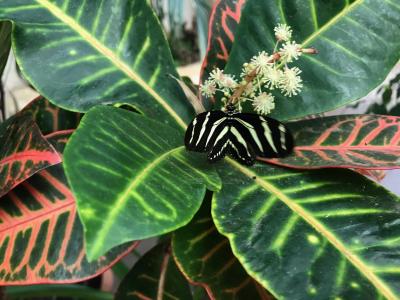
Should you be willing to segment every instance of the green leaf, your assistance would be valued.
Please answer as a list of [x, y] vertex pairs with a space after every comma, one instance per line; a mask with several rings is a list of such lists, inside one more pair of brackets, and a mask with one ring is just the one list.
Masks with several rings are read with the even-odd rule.
[[249, 274], [254, 277], [279, 299], [399, 299], [400, 290], [399, 245], [400, 227], [399, 223], [400, 213], [399, 198], [361, 175], [345, 170], [297, 172], [271, 166], [256, 164], [250, 169], [230, 160], [228, 164], [221, 165], [219, 169], [224, 185], [222, 190], [213, 199], [212, 213], [218, 230], [229, 238], [233, 251]]
[[389, 169], [400, 168], [400, 118], [392, 116], [362, 115], [345, 115], [341, 116], [337, 116], [318, 118], [287, 123], [288, 127], [294, 136], [295, 146], [293, 153], [285, 158], [273, 159], [267, 159], [259, 158], [260, 160], [279, 165], [293, 168], [312, 169], [328, 167], [343, 168], [374, 169]]
[[139, 300], [148, 299], [177, 299], [188, 300], [192, 299], [190, 287], [187, 281], [177, 267], [170, 253], [169, 244], [160, 244], [152, 249], [138, 261], [121, 283], [116, 294], [115, 299], [122, 300], [131, 300], [135, 299]]
[[67, 176], [76, 197], [80, 216], [84, 225], [88, 256], [92, 259], [96, 258], [112, 247], [131, 240], [138, 240], [163, 234], [176, 229], [188, 223], [200, 206], [207, 187], [212, 190], [217, 190], [220, 186], [219, 178], [212, 166], [207, 163], [203, 155], [186, 152], [183, 145], [183, 135], [174, 129], [135, 113], [116, 108], [101, 106], [90, 110], [82, 120], [80, 126], [68, 144], [64, 156]]
[[174, 126], [183, 126], [190, 121], [193, 111], [176, 82], [167, 75], [177, 76], [172, 57], [160, 25], [147, 0], [121, 0], [117, 4], [106, 0], [68, 1], [32, 0], [2, 0], [0, 4], [0, 19], [9, 19], [14, 23], [13, 38], [13, 47], [19, 65], [25, 76], [40, 93], [57, 105], [72, 110], [85, 111], [97, 104], [123, 103], [132, 103], [147, 115]]
[[237, 38], [232, 49], [226, 71], [239, 75], [241, 71], [242, 64], [260, 51], [266, 51], [270, 53], [274, 48], [275, 40], [273, 29], [277, 23], [287, 23], [293, 27], [294, 40], [304, 47], [314, 47], [319, 50], [319, 55], [303, 55], [294, 65], [301, 67], [304, 86], [303, 91], [297, 96], [290, 99], [277, 94], [276, 108], [270, 115], [281, 120], [293, 119], [334, 109], [364, 96], [370, 91], [380, 84], [399, 59], [400, 47], [400, 5], [398, 1], [392, 0], [377, 1], [373, 0], [355, 0], [351, 4], [347, 1], [296, 1], [264, 0], [248, 0], [242, 13], [242, 17], [236, 34]]
[[[0, 198], [0, 285], [22, 285], [52, 283], [67, 283], [83, 281], [101, 274], [133, 249], [138, 243], [131, 243], [114, 248], [101, 258], [95, 261], [89, 262], [85, 254], [82, 224], [78, 217], [75, 199], [69, 187], [61, 164], [57, 164], [37, 173]], [[56, 148], [62, 149], [67, 137], [63, 132], [52, 137], [52, 142], [61, 144]]]
[[174, 257], [182, 272], [196, 285], [200, 285], [206, 289], [211, 299], [221, 300], [234, 299], [238, 300], [243, 299], [261, 299], [265, 300], [274, 298], [253, 279], [248, 275], [232, 252], [228, 240], [217, 232], [211, 217], [211, 199], [212, 193], [208, 192], [201, 208], [190, 223], [186, 226], [174, 232], [172, 243]]
[[7, 61], [11, 45], [11, 38], [10, 40], [11, 32], [11, 23], [7, 22], [0, 22], [0, 76], [2, 74]]

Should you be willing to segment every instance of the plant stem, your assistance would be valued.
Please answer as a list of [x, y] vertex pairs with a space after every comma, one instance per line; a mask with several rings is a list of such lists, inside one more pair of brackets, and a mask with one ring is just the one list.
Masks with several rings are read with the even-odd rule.
[[[245, 83], [244, 84], [240, 84], [240, 87], [236, 89], [232, 96], [231, 97], [228, 101], [227, 104], [235, 104], [238, 102], [242, 95], [245, 91], [249, 84], [253, 82], [253, 81], [256, 77], [258, 72], [257, 68], [256, 68], [248, 74], [244, 79]], [[280, 59], [281, 55], [277, 52], [272, 55], [272, 58], [268, 61], [272, 63]]]
[[166, 253], [163, 259], [161, 267], [160, 279], [159, 280], [157, 295], [157, 300], [162, 300], [163, 298], [166, 275], [167, 270], [170, 257], [170, 249], [168, 248]]

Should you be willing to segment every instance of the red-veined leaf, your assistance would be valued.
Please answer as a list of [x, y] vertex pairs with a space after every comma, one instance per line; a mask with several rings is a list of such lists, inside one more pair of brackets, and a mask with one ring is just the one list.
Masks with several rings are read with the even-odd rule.
[[202, 64], [201, 71], [200, 82], [204, 82], [207, 78], [209, 73], [217, 67], [223, 70], [228, 60], [229, 55], [234, 39], [234, 35], [236, 31], [236, 28], [240, 20], [241, 12], [243, 6], [246, 0], [217, 0], [213, 7], [210, 18], [209, 23], [208, 43], [206, 56]]
[[259, 159], [261, 160], [283, 166], [302, 169], [335, 168], [378, 169], [391, 169], [400, 168], [400, 117], [373, 115], [343, 115], [292, 122], [287, 124], [293, 134], [296, 145], [292, 155], [281, 159]]
[[204, 200], [201, 208], [196, 214], [192, 221], [186, 226], [174, 232], [172, 242], [173, 254], [178, 267], [188, 280], [195, 285], [199, 285], [206, 289], [210, 299], [218, 299], [223, 300], [232, 299], [241, 300], [239, 299], [266, 300], [274, 299], [261, 285], [250, 276], [246, 272], [238, 260], [233, 254], [228, 239], [224, 236], [218, 233], [211, 216], [211, 198], [212, 194], [210, 191]]
[[386, 176], [386, 172], [385, 170], [381, 170], [375, 169], [377, 170], [363, 169], [354, 169], [354, 171], [360, 174], [370, 178], [374, 180], [379, 182], [383, 180]]
[[171, 255], [170, 247], [169, 243], [163, 243], [154, 247], [141, 258], [134, 266], [121, 283], [116, 294], [115, 299], [122, 300], [149, 300], [154, 299], [189, 300], [193, 299], [191, 293], [190, 287], [187, 281], [177, 267]]
[[4, 195], [15, 186], [42, 169], [60, 162], [61, 157], [51, 144], [44, 138], [38, 126], [30, 116], [18, 114], [0, 125], [0, 196]]
[[23, 114], [31, 115], [33, 119], [39, 127], [43, 135], [46, 135], [58, 131], [64, 130], [75, 129], [78, 127], [80, 120], [83, 115], [82, 113], [75, 112], [66, 110], [56, 106], [43, 97], [39, 96], [27, 105], [20, 113]]
[[[58, 164], [41, 171], [19, 185], [0, 199], [0, 284], [7, 285], [50, 283], [65, 283], [85, 280], [102, 273], [135, 247], [136, 243], [127, 244], [114, 248], [104, 256], [95, 261], [89, 263], [86, 257], [84, 246], [83, 227], [77, 215], [75, 200], [67, 184], [62, 165]], [[59, 150], [65, 143], [66, 133], [61, 131]], [[55, 134], [52, 138], [53, 142], [57, 141]]]

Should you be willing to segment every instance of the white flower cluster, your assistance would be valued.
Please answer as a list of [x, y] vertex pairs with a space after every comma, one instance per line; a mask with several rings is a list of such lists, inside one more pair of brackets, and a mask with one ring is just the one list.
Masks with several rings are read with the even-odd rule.
[[252, 102], [253, 108], [257, 113], [265, 115], [269, 114], [275, 107], [275, 98], [270, 92], [274, 90], [279, 90], [284, 96], [291, 97], [300, 93], [303, 86], [300, 75], [301, 71], [298, 67], [289, 67], [288, 64], [294, 62], [300, 57], [302, 53], [316, 53], [315, 49], [303, 49], [294, 41], [292, 41], [292, 30], [287, 24], [279, 24], [274, 28], [275, 36], [277, 41], [275, 47], [274, 53], [270, 54], [264, 51], [260, 52], [250, 60], [250, 62], [244, 64], [243, 67], [240, 80], [236, 80], [234, 76], [224, 73], [224, 71], [217, 68], [211, 72], [209, 79], [202, 84], [200, 88], [202, 94], [208, 97], [214, 96], [217, 92], [221, 92], [223, 96], [222, 100], [225, 106], [228, 102], [236, 105], [238, 110], [241, 111], [241, 103], [248, 101]]

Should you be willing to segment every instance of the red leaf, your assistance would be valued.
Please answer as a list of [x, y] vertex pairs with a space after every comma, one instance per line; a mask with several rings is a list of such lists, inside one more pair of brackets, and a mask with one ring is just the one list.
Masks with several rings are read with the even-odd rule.
[[209, 26], [208, 43], [206, 56], [202, 64], [200, 79], [200, 83], [204, 82], [207, 78], [209, 73], [216, 67], [223, 69], [227, 63], [234, 39], [234, 35], [241, 16], [241, 10], [246, 0], [217, 0], [213, 7], [209, 22]]
[[30, 116], [26, 116], [22, 114], [18, 114], [1, 124], [0, 130], [0, 196], [4, 195], [15, 186], [28, 178], [37, 172], [47, 167], [61, 162], [61, 157], [51, 144], [44, 138], [39, 128], [35, 123]]
[[74, 129], [78, 127], [80, 120], [83, 115], [82, 113], [74, 112], [63, 109], [53, 104], [43, 97], [39, 96], [29, 103], [19, 114], [30, 115], [37, 124], [44, 135], [63, 130]]
[[[82, 225], [77, 215], [77, 211], [74, 197], [67, 184], [62, 165], [58, 164], [36, 174], [15, 188], [0, 200], [0, 284], [7, 285], [50, 283], [67, 283], [81, 281], [98, 275], [105, 271], [135, 247], [138, 243], [131, 243], [115, 248], [99, 260], [89, 263], [85, 254], [83, 232]], [[61, 132], [60, 137], [61, 141], [60, 150], [65, 139], [65, 133]]]
[[296, 146], [292, 155], [281, 159], [266, 159], [258, 158], [260, 160], [287, 167], [302, 169], [335, 168], [378, 169], [391, 169], [400, 168], [400, 117], [373, 115], [344, 115], [340, 116], [327, 117], [288, 123], [288, 126], [293, 134]]

